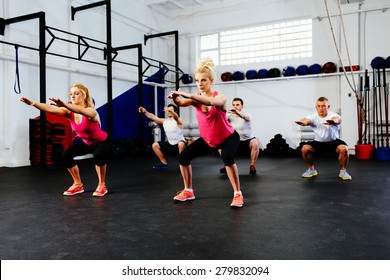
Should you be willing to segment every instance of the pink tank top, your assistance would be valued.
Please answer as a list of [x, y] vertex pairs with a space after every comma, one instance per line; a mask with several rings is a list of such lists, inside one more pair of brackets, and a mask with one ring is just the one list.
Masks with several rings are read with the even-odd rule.
[[71, 116], [70, 121], [71, 127], [73, 130], [87, 145], [92, 146], [96, 145], [102, 142], [107, 139], [107, 133], [101, 129], [100, 124], [99, 122], [94, 122], [84, 116], [82, 116], [82, 120], [80, 124], [76, 124], [74, 120], [74, 112], [71, 112]]
[[[196, 109], [196, 113], [200, 135], [210, 147], [216, 147], [224, 141], [228, 137], [234, 133], [234, 129], [228, 121], [227, 118], [226, 112], [214, 106], [212, 106], [209, 112], [205, 113], [202, 110], [202, 104], [198, 103]], [[214, 91], [213, 98], [219, 93]]]

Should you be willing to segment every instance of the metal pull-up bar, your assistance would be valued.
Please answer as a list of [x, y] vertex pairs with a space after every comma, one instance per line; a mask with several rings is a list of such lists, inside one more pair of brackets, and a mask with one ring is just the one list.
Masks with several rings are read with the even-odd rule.
[[[108, 126], [107, 131], [109, 135], [113, 135], [113, 119], [112, 96], [112, 64], [114, 61], [134, 66], [136, 65], [115, 60], [118, 54], [118, 51], [137, 48], [138, 50], [138, 69], [139, 91], [139, 101], [142, 102], [143, 88], [143, 79], [142, 64], [144, 60], [150, 67], [156, 67], [149, 61], [157, 61], [152, 59], [148, 60], [142, 56], [142, 45], [138, 44], [114, 48], [112, 46], [111, 17], [111, 0], [106, 0], [78, 7], [71, 7], [71, 17], [73, 21], [76, 13], [80, 11], [104, 5], [106, 5], [106, 29], [107, 35], [106, 42], [102, 42], [82, 36], [73, 34], [50, 27], [46, 26], [45, 17], [45, 12], [34, 13], [9, 19], [0, 18], [0, 35], [4, 35], [6, 26], [13, 23], [39, 18], [39, 48], [34, 48], [30, 46], [25, 46], [2, 41], [0, 43], [8, 44], [26, 48], [32, 50], [39, 51], [40, 59], [40, 102], [46, 103], [46, 56], [47, 54], [79, 60], [102, 65], [107, 67], [107, 120]], [[179, 74], [183, 72], [179, 69], [178, 46], [178, 31], [173, 31], [157, 34], [145, 35], [145, 45], [147, 40], [151, 38], [171, 35], [175, 35], [175, 65], [159, 62], [159, 68], [163, 68], [167, 71], [172, 71], [169, 66], [174, 66], [176, 75], [176, 89], [179, 89]], [[69, 56], [56, 53], [49, 52], [49, 48], [56, 39], [76, 44], [78, 47], [78, 57], [74, 58]], [[41, 110], [41, 133], [40, 138], [42, 143], [41, 148], [41, 164], [45, 166], [47, 161], [45, 145], [46, 137], [46, 113]], [[103, 51], [106, 64], [93, 61], [88, 61], [83, 58], [88, 49], [93, 49]], [[67, 33], [73, 36], [77, 36], [77, 42], [55, 36], [54, 31]], [[50, 43], [46, 46], [46, 30], [51, 37]], [[91, 42], [106, 45], [104, 48], [95, 47]], [[143, 128], [140, 124], [140, 135], [143, 135]]]
[[93, 3], [85, 5], [79, 7], [75, 7], [71, 6], [71, 19], [74, 20], [74, 15], [75, 17], [76, 12], [93, 8], [100, 6], [105, 5], [110, 1], [101, 1], [99, 2]]
[[[45, 46], [46, 40], [45, 32], [46, 26], [45, 15], [44, 11], [30, 14], [12, 18], [6, 19], [0, 18], [0, 35], [4, 36], [5, 28], [6, 26], [11, 24], [25, 21], [35, 19], [39, 19], [39, 62], [40, 90], [40, 102], [45, 103], [46, 101], [46, 50]], [[41, 129], [40, 142], [41, 142], [40, 149], [41, 154], [40, 161], [42, 166], [46, 168], [46, 148], [45, 144], [46, 138], [46, 113], [40, 110], [40, 131]]]
[[75, 16], [76, 12], [97, 7], [99, 6], [106, 5], [106, 51], [107, 83], [107, 115], [108, 121], [107, 119], [108, 126], [107, 131], [110, 136], [114, 135], [113, 134], [113, 123], [112, 114], [113, 110], [112, 101], [112, 53], [113, 52], [112, 45], [111, 20], [111, 0], [102, 1], [77, 7], [71, 7], [71, 17], [73, 21]]
[[[138, 63], [137, 61], [138, 67], [138, 96], [139, 106], [143, 106], [142, 99], [143, 101], [143, 81], [142, 60], [143, 56], [142, 51], [142, 44], [133, 44], [135, 45], [130, 45], [113, 48], [113, 52], [117, 53], [119, 51], [131, 49], [137, 49], [138, 57]], [[142, 125], [142, 117], [140, 116], [138, 122], [139, 120], [139, 131], [140, 135], [144, 135], [144, 129]], [[116, 55], [113, 59], [114, 61], [115, 59]], [[141, 141], [144, 141], [143, 137]]]
[[178, 35], [178, 31], [176, 30], [177, 31], [173, 31], [156, 34], [146, 35], [144, 35], [144, 44], [146, 45], [147, 40], [152, 38], [159, 37], [174, 35], [175, 39], [175, 86], [177, 91], [179, 88], [179, 79], [180, 81], [179, 73], [180, 69], [179, 68], [179, 54]]

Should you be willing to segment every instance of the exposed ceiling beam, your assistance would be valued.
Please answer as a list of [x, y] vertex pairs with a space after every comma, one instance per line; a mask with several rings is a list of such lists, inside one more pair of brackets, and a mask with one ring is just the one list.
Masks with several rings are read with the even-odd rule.
[[206, 3], [200, 0], [194, 0], [194, 2], [195, 2], [202, 6], [205, 6]]
[[341, 4], [346, 4], [357, 3], [361, 3], [365, 1], [363, 0], [341, 0], [341, 2], [340, 0]]
[[180, 4], [176, 1], [167, 1], [179, 8], [183, 10], [187, 10], [186, 9], [183, 5]]
[[145, 4], [148, 5], [153, 5], [158, 4], [165, 3], [168, 1], [166, 0], [144, 0]]

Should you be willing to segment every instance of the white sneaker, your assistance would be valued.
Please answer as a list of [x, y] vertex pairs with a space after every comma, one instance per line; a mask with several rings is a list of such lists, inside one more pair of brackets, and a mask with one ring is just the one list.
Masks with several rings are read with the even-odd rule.
[[310, 178], [318, 175], [317, 171], [315, 170], [317, 169], [312, 169], [308, 168], [302, 175], [303, 178]]
[[346, 170], [340, 170], [339, 174], [339, 178], [341, 178], [343, 180], [352, 180], [352, 177], [348, 174]]

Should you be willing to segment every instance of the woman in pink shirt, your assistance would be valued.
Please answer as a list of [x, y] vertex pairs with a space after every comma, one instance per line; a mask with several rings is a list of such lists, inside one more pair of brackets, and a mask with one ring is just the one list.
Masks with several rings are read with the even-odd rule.
[[93, 153], [95, 160], [96, 170], [98, 177], [98, 185], [92, 196], [103, 196], [108, 192], [105, 183], [107, 161], [110, 155], [110, 144], [106, 133], [101, 129], [97, 111], [94, 108], [93, 102], [88, 88], [79, 82], [71, 86], [69, 94], [71, 103], [64, 102], [58, 98], [48, 98], [53, 102], [50, 104], [34, 102], [23, 96], [20, 100], [25, 103], [43, 111], [68, 118], [70, 122], [72, 129], [81, 140], [74, 143], [63, 153], [63, 160], [71, 175], [73, 180], [73, 184], [63, 194], [67, 196], [83, 193], [84, 189], [81, 179], [78, 167], [73, 157]]
[[234, 191], [234, 196], [230, 207], [242, 207], [244, 203], [244, 199], [240, 189], [240, 184], [237, 166], [234, 159], [234, 156], [239, 146], [240, 140], [239, 135], [230, 124], [227, 119], [226, 112], [226, 106], [227, 98], [222, 94], [212, 90], [211, 86], [214, 80], [213, 62], [210, 58], [200, 59], [197, 65], [195, 79], [199, 92], [195, 94], [187, 93], [179, 90], [175, 91], [171, 91], [167, 98], [172, 99], [176, 105], [186, 107], [191, 105], [195, 107], [198, 124], [201, 138], [199, 138], [186, 148], [183, 151], [179, 156], [180, 168], [184, 183], [184, 189], [175, 196], [173, 200], [182, 201], [192, 200], [195, 199], [192, 183], [192, 173], [191, 160], [197, 157], [208, 154], [221, 148], [221, 155], [226, 167], [227, 174]]

